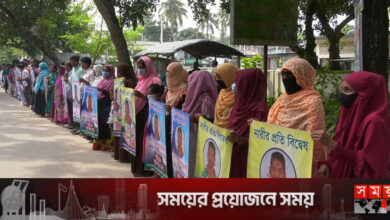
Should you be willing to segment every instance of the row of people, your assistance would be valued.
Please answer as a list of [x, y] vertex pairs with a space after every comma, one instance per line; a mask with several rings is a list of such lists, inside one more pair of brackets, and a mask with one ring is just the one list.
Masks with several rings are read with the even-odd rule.
[[[144, 176], [150, 174], [145, 171], [142, 160], [144, 144], [145, 125], [148, 117], [148, 96], [166, 104], [167, 126], [169, 126], [170, 109], [175, 108], [187, 113], [191, 116], [190, 152], [196, 150], [197, 119], [202, 116], [217, 125], [232, 131], [228, 139], [234, 144], [230, 172], [230, 178], [246, 178], [248, 151], [249, 123], [254, 120], [310, 132], [314, 141], [312, 177], [333, 177], [348, 178], [377, 177], [384, 178], [388, 176], [390, 138], [387, 89], [384, 78], [377, 74], [366, 72], [352, 73], [342, 81], [340, 99], [340, 116], [334, 138], [330, 138], [326, 133], [325, 114], [320, 94], [314, 88], [315, 70], [305, 59], [295, 58], [287, 61], [281, 69], [285, 91], [269, 109], [266, 103], [265, 90], [267, 82], [266, 75], [258, 68], [241, 70], [231, 63], [222, 64], [213, 71], [213, 75], [206, 71], [198, 70], [189, 75], [180, 62], [174, 62], [168, 65], [165, 74], [167, 86], [164, 88], [150, 58], [145, 56], [137, 60], [136, 78], [127, 64], [119, 64], [116, 77], [124, 77], [124, 87], [135, 89], [136, 125], [136, 156], [128, 155], [134, 176]], [[44, 110], [55, 122], [70, 123], [78, 131], [78, 125], [71, 121], [72, 93], [72, 89], [65, 89], [68, 94], [67, 105], [69, 109], [64, 117], [69, 120], [54, 120], [56, 113], [61, 112], [59, 107], [66, 102], [61, 95], [61, 84], [68, 88], [76, 79], [82, 84], [95, 84], [99, 92], [98, 106], [99, 118], [99, 138], [94, 141], [93, 149], [114, 149], [125, 154], [119, 144], [119, 138], [113, 137], [109, 126], [112, 122], [109, 109], [113, 109], [112, 97], [115, 68], [111, 65], [105, 65], [99, 83], [95, 82], [98, 74], [90, 69], [91, 65], [90, 60], [82, 58], [80, 67], [77, 56], [69, 59], [73, 69], [67, 66], [57, 68], [58, 74], [53, 74], [56, 70], [52, 65], [50, 73], [45, 63], [41, 63], [34, 90], [35, 95], [34, 108], [41, 116]], [[49, 91], [45, 93], [45, 87], [43, 78], [47, 78]], [[167, 127], [166, 132], [171, 130]]]

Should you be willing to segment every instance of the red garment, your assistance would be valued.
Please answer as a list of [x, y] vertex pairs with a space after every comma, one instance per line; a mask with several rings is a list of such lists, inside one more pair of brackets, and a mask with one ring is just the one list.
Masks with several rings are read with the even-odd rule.
[[248, 123], [249, 118], [264, 122], [267, 120], [268, 112], [268, 108], [264, 98], [266, 85], [266, 75], [258, 68], [245, 70], [238, 71], [235, 78], [236, 90], [235, 96], [236, 98], [229, 120], [228, 129], [229, 129], [234, 131], [246, 139], [246, 143], [243, 145], [234, 144], [231, 163], [230, 176], [232, 178], [245, 178], [247, 171], [248, 146], [249, 132], [250, 127]]
[[383, 76], [368, 72], [357, 72], [349, 75], [344, 80], [349, 83], [358, 94], [351, 108], [347, 108], [341, 107], [340, 115], [334, 139], [337, 143], [337, 147], [329, 153], [327, 163], [331, 170], [330, 177], [341, 178], [388, 178], [388, 173], [390, 142], [387, 87]]

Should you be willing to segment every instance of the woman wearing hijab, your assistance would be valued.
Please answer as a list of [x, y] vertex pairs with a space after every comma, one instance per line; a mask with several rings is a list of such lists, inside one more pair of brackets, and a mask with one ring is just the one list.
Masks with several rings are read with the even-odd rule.
[[215, 78], [218, 86], [221, 90], [216, 103], [215, 111], [214, 124], [215, 124], [223, 128], [227, 128], [229, 121], [229, 117], [234, 104], [235, 100], [234, 94], [231, 86], [234, 82], [236, 72], [240, 70], [238, 67], [230, 63], [226, 63], [219, 66], [215, 73]]
[[[217, 89], [212, 76], [208, 71], [196, 71], [188, 77], [188, 85], [187, 96], [185, 101], [183, 105], [183, 111], [191, 116], [190, 133], [190, 155], [196, 155], [197, 149], [197, 139], [198, 129], [197, 116], [200, 115], [212, 122], [214, 121], [214, 116], [215, 104], [218, 97]], [[194, 176], [196, 157], [194, 156], [190, 156], [189, 167], [189, 177], [193, 178]]]
[[174, 62], [170, 64], [169, 64], [167, 68], [166, 78], [167, 80], [167, 86], [168, 90], [166, 98], [166, 105], [181, 110], [186, 97], [188, 84], [188, 75], [187, 71], [185, 71], [181, 63], [179, 62]]
[[[300, 58], [293, 58], [284, 64], [281, 70], [282, 72], [283, 82], [286, 92], [280, 96], [271, 108], [268, 117], [267, 123], [278, 125], [289, 128], [312, 132], [312, 131], [325, 130], [325, 115], [320, 94], [314, 90], [315, 70], [308, 61]], [[318, 173], [315, 165], [320, 161], [325, 160], [325, 153], [323, 145], [317, 141], [314, 144], [312, 170], [312, 177], [318, 177]]]
[[143, 144], [145, 129], [146, 122], [148, 117], [148, 107], [147, 102], [148, 88], [153, 84], [162, 85], [161, 81], [154, 67], [151, 59], [147, 56], [143, 56], [137, 60], [137, 76], [139, 80], [135, 89], [136, 121], [136, 156], [131, 156], [131, 170], [134, 176], [145, 176], [144, 168], [144, 164], [142, 160], [143, 156]]
[[208, 71], [196, 71], [188, 77], [188, 85], [187, 96], [185, 101], [183, 105], [183, 112], [192, 115], [197, 115], [199, 114], [212, 122], [214, 117], [215, 104], [217, 100], [218, 96], [217, 89], [215, 85], [214, 80], [211, 75]]
[[162, 85], [161, 80], [158, 75], [153, 65], [153, 64], [152, 60], [148, 57], [147, 56], [143, 56], [137, 60], [137, 73], [138, 81], [137, 85], [135, 89], [137, 91], [136, 94], [135, 101], [137, 115], [144, 108], [147, 103], [140, 95], [146, 96], [147, 94], [147, 89], [148, 89], [150, 85], [155, 84]]
[[48, 81], [48, 89], [47, 102], [45, 114], [52, 120], [53, 120], [53, 118], [51, 114], [51, 111], [54, 104], [53, 105], [54, 97], [54, 89], [57, 79], [58, 75], [57, 70], [57, 66], [58, 65], [54, 64], [50, 66], [50, 70], [51, 72]]
[[99, 131], [98, 132], [99, 136], [98, 139], [93, 141], [93, 145], [92, 150], [111, 150], [113, 144], [112, 133], [108, 124], [107, 123], [108, 118], [110, 113], [111, 105], [110, 93], [114, 89], [115, 70], [115, 66], [109, 64], [104, 67], [103, 78], [97, 86], [98, 94], [98, 127]]
[[50, 72], [48, 69], [48, 65], [44, 62], [39, 63], [39, 67], [41, 71], [37, 79], [34, 90], [35, 96], [35, 102], [34, 100], [35, 105], [35, 109], [36, 114], [41, 115], [43, 118], [45, 114], [46, 105], [45, 94], [45, 89], [44, 78], [48, 76], [49, 76]]
[[[171, 136], [171, 109], [174, 108], [181, 110], [184, 102], [185, 102], [188, 84], [188, 73], [184, 69], [180, 62], [174, 62], [169, 64], [167, 68], [166, 76], [167, 84], [166, 105], [166, 124], [165, 128], [166, 140], [167, 140], [166, 145], [167, 152], [171, 152], [171, 142], [169, 141]], [[173, 171], [171, 154], [167, 154], [167, 164], [168, 176], [169, 178], [173, 177]]]
[[319, 172], [322, 177], [328, 176], [335, 178], [388, 178], [388, 170], [390, 139], [389, 128], [388, 102], [387, 89], [384, 77], [380, 75], [368, 72], [355, 72], [346, 77], [341, 84], [342, 93], [340, 95], [341, 110], [335, 134], [333, 140], [322, 130], [312, 132], [312, 138], [324, 144], [330, 151], [328, 155], [328, 159], [320, 165]]
[[54, 117], [54, 122], [57, 123], [69, 123], [69, 116], [64, 112], [68, 113], [65, 110], [65, 103], [64, 96], [63, 79], [65, 71], [65, 67], [63, 66], [59, 66], [57, 70], [57, 71], [59, 75], [58, 75], [54, 90], [54, 106], [52, 110], [52, 117]]
[[236, 100], [230, 115], [229, 123], [227, 128], [233, 131], [228, 138], [234, 144], [232, 154], [230, 174], [230, 178], [246, 178], [247, 170], [247, 163], [249, 143], [248, 144], [250, 127], [247, 120], [267, 121], [268, 107], [265, 100], [265, 91], [267, 80], [266, 75], [258, 68], [239, 71], [236, 74], [234, 91]]

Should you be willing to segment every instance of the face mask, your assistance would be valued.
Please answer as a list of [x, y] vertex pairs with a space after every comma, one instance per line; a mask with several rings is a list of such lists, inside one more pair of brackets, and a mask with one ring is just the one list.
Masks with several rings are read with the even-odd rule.
[[102, 75], [104, 78], [109, 78], [110, 74], [111, 73], [105, 72], [103, 72]]
[[138, 69], [138, 74], [142, 75], [140, 76], [145, 76], [146, 74], [146, 69]]
[[301, 90], [303, 88], [297, 84], [296, 79], [295, 77], [291, 77], [293, 78], [289, 78], [283, 79], [283, 83], [286, 91], [288, 95], [293, 94]]
[[235, 95], [237, 94], [236, 91], [236, 87], [235, 83], [233, 84], [232, 85], [232, 90]]
[[227, 88], [226, 85], [223, 80], [216, 80], [218, 87], [222, 89], [226, 89]]
[[339, 100], [340, 100], [340, 104], [344, 107], [346, 108], [350, 108], [353, 104], [354, 100], [358, 97], [358, 93], [354, 93], [349, 95], [343, 94], [345, 93], [340, 93]]

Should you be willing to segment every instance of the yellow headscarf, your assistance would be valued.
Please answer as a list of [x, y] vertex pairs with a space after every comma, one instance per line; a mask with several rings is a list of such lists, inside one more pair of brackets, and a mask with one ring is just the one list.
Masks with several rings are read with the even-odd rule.
[[226, 63], [219, 66], [215, 72], [215, 76], [223, 80], [227, 88], [221, 90], [216, 103], [215, 111], [214, 124], [224, 128], [228, 127], [229, 118], [231, 111], [235, 101], [233, 92], [231, 86], [234, 82], [236, 72], [240, 70], [238, 67], [230, 63]]

